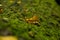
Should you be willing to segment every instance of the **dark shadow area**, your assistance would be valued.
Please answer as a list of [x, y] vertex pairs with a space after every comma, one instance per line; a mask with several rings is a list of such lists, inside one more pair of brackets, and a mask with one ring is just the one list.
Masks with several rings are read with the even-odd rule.
[[58, 5], [60, 5], [60, 0], [55, 0]]

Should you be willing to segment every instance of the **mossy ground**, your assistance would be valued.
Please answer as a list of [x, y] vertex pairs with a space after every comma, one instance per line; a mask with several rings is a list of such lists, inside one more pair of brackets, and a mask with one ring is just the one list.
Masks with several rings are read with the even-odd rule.
[[[12, 0], [0, 0], [1, 5], [2, 4], [3, 11], [4, 12], [0, 13], [0, 31], [3, 31], [2, 33], [0, 32], [0, 35], [6, 35], [8, 34], [4, 34], [4, 29], [5, 30], [11, 33], [11, 35], [17, 36], [18, 37], [22, 40], [60, 40], [60, 6], [56, 4], [58, 3], [55, 2], [55, 0], [14, 0], [13, 2], [9, 2]], [[24, 19], [24, 17], [25, 17], [29, 18], [33, 16], [36, 15], [39, 17], [40, 22], [40, 26], [38, 26], [33, 24], [27, 23], [28, 22], [21, 20]], [[17, 3], [19, 1], [22, 3]]]

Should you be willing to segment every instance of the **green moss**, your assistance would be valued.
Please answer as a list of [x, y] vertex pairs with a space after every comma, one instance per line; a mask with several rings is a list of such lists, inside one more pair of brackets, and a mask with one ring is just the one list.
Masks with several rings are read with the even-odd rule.
[[[3, 9], [4, 9], [2, 14], [0, 14], [0, 30], [7, 29], [7, 30], [12, 32], [11, 36], [12, 35], [14, 35], [20, 37], [20, 39], [23, 38], [21, 39], [28, 40], [59, 40], [60, 38], [60, 6], [56, 4], [58, 3], [55, 2], [55, 0], [20, 0], [21, 2], [21, 4], [17, 4], [17, 1], [19, 0], [12, 2], [14, 3], [10, 3], [10, 1], [8, 0], [2, 0], [4, 1], [0, 0], [2, 1], [1, 4], [3, 5]], [[37, 15], [39, 17], [40, 21], [40, 26], [34, 25], [35, 24], [30, 24], [23, 20], [26, 16], [28, 18], [34, 16], [32, 15]], [[33, 32], [33, 36], [29, 35], [30, 30], [31, 31]], [[27, 11], [26, 12], [26, 10], [27, 10]]]

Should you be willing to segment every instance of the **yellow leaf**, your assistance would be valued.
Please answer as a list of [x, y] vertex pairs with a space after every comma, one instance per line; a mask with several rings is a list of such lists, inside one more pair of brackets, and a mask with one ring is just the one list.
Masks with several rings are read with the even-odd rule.
[[17, 37], [13, 36], [0, 36], [0, 40], [18, 40]]

